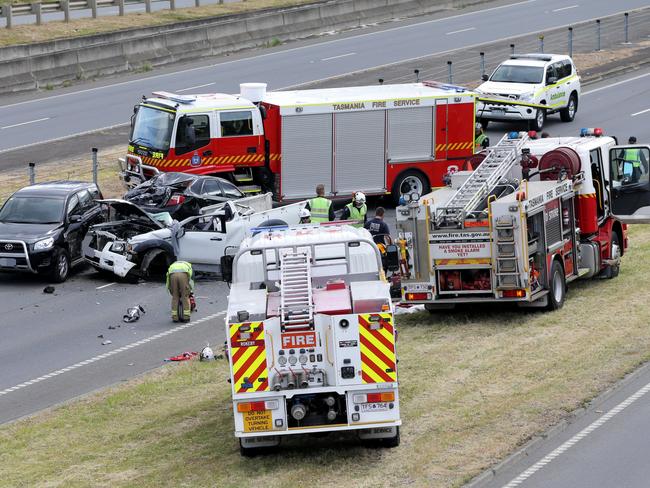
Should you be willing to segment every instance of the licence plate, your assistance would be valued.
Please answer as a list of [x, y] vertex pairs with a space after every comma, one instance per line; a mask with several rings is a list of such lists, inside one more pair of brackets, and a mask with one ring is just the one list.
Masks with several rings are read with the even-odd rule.
[[0, 258], [0, 267], [15, 267], [17, 262], [16, 259], [12, 258]]
[[243, 413], [244, 427], [244, 432], [259, 432], [273, 430], [272, 410], [265, 410], [263, 411], [249, 411]]
[[361, 412], [373, 412], [388, 411], [389, 407], [387, 402], [381, 402], [379, 403], [371, 403], [361, 404], [360, 407]]

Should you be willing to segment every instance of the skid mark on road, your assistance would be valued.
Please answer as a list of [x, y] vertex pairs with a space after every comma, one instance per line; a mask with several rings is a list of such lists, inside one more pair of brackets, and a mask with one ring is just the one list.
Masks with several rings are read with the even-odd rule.
[[57, 376], [107, 358], [172, 334], [189, 328], [195, 326], [224, 314], [226, 311], [221, 311], [191, 322], [183, 324], [173, 328], [138, 341], [85, 360], [36, 378], [30, 380], [0, 391], [0, 397]]

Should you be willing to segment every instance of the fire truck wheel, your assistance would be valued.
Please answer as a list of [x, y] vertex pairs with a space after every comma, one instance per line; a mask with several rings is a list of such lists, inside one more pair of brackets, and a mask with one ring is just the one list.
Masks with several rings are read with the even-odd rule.
[[544, 125], [546, 118], [546, 110], [537, 108], [535, 118], [530, 122], [531, 130], [541, 131]]
[[[621, 255], [620, 250], [620, 241], [617, 232], [612, 232], [612, 236], [610, 246], [611, 251], [610, 252], [610, 259], [615, 260], [619, 260]], [[620, 267], [620, 263], [615, 265], [609, 265], [604, 269], [602, 273], [602, 277], [609, 279], [613, 279], [619, 275]]]
[[551, 269], [551, 273], [550, 288], [548, 298], [548, 310], [556, 310], [561, 308], [564, 304], [566, 293], [566, 284], [563, 267], [557, 260], [554, 260]]
[[430, 191], [430, 188], [428, 178], [420, 172], [416, 170], [407, 170], [400, 174], [394, 183], [392, 190], [392, 197], [395, 204], [399, 204], [400, 197], [404, 194], [412, 192], [417, 192], [420, 196]]

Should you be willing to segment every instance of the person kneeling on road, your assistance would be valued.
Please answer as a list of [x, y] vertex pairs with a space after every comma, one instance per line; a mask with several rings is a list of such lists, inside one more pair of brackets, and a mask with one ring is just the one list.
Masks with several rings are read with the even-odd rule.
[[[180, 320], [187, 323], [190, 319], [191, 310], [190, 297], [194, 290], [193, 271], [190, 263], [183, 261], [176, 261], [170, 265], [167, 272], [166, 279], [166, 284], [168, 291], [172, 294], [171, 309], [172, 321], [177, 322]], [[182, 314], [180, 318], [178, 312], [179, 306], [179, 302], [182, 306]]]

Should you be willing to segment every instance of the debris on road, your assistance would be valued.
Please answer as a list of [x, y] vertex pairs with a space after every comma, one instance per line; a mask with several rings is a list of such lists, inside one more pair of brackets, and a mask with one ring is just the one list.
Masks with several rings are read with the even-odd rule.
[[105, 335], [101, 334], [96, 337], [100, 338], [104, 338], [104, 336]]
[[102, 342], [102, 345], [108, 345], [112, 344], [112, 341], [110, 340], [106, 340]]
[[208, 361], [215, 360], [215, 356], [212, 349], [210, 348], [209, 343], [203, 349], [201, 352], [199, 357], [200, 361]]
[[168, 362], [172, 362], [184, 361], [192, 359], [198, 355], [200, 353], [196, 352], [184, 352], [182, 354], [168, 358], [167, 358], [163, 361]]
[[54, 293], [56, 287], [49, 285], [43, 289], [43, 292], [47, 294], [51, 294]]
[[137, 305], [128, 309], [127, 308], [127, 313], [123, 317], [123, 321], [127, 323], [131, 323], [136, 321], [140, 319], [140, 314], [146, 313], [144, 308], [140, 305]]

